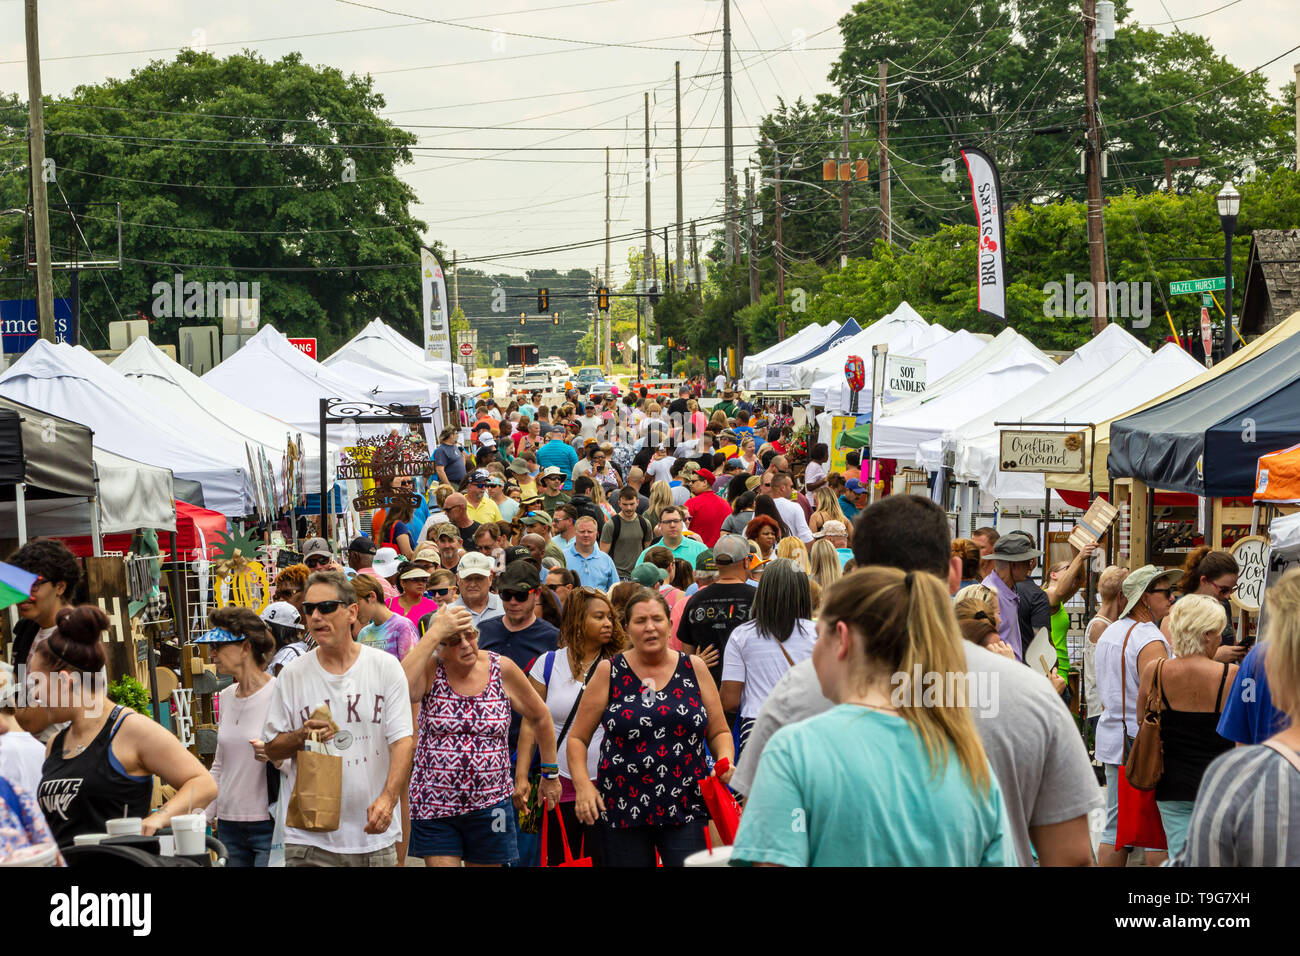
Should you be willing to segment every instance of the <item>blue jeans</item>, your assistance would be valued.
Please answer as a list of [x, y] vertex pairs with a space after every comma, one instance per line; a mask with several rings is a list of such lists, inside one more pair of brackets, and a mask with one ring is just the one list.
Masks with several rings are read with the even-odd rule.
[[1166, 801], [1156, 800], [1166, 837], [1169, 857], [1172, 861], [1181, 854], [1185, 844], [1188, 827], [1194, 806], [1194, 801]]
[[218, 819], [218, 839], [226, 848], [229, 855], [227, 867], [267, 867], [274, 825], [272, 820], [245, 822]]

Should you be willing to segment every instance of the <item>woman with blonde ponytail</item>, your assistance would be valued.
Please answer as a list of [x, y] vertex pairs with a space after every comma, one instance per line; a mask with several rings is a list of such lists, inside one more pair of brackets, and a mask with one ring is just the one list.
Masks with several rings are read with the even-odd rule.
[[732, 862], [795, 866], [1016, 866], [1017, 858], [1008, 832], [1002, 795], [975, 727], [965, 654], [947, 590], [935, 575], [882, 567], [867, 567], [845, 576], [827, 591], [821, 609], [813, 661], [823, 693], [836, 705], [828, 712], [779, 730], [766, 745], [733, 849]]

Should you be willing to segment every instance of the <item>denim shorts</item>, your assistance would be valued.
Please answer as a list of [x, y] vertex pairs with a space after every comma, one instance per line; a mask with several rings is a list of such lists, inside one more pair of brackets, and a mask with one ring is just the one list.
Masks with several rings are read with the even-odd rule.
[[420, 857], [441, 856], [457, 857], [470, 864], [489, 865], [514, 863], [518, 858], [516, 814], [512, 798], [508, 797], [495, 805], [455, 816], [433, 819], [412, 819], [408, 855]]

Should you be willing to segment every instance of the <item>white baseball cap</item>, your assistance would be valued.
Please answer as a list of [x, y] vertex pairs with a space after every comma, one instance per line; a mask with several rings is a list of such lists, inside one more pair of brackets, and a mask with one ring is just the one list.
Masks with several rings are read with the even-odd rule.
[[459, 578], [464, 578], [475, 575], [490, 576], [495, 568], [495, 562], [490, 556], [477, 552], [471, 552], [464, 555], [458, 564], [457, 573]]

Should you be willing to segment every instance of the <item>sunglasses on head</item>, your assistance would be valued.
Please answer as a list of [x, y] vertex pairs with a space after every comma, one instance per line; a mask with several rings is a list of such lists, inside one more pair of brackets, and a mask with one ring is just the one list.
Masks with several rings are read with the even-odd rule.
[[318, 555], [308, 558], [304, 561], [305, 565], [310, 568], [321, 567], [329, 564], [331, 559], [327, 557]]
[[331, 600], [320, 602], [304, 602], [302, 606], [302, 613], [304, 617], [309, 617], [317, 611], [326, 616], [335, 613], [345, 602], [338, 600]]
[[499, 595], [503, 601], [521, 603], [525, 602], [529, 597], [533, 593], [531, 589], [519, 590], [509, 589], [500, 591]]

